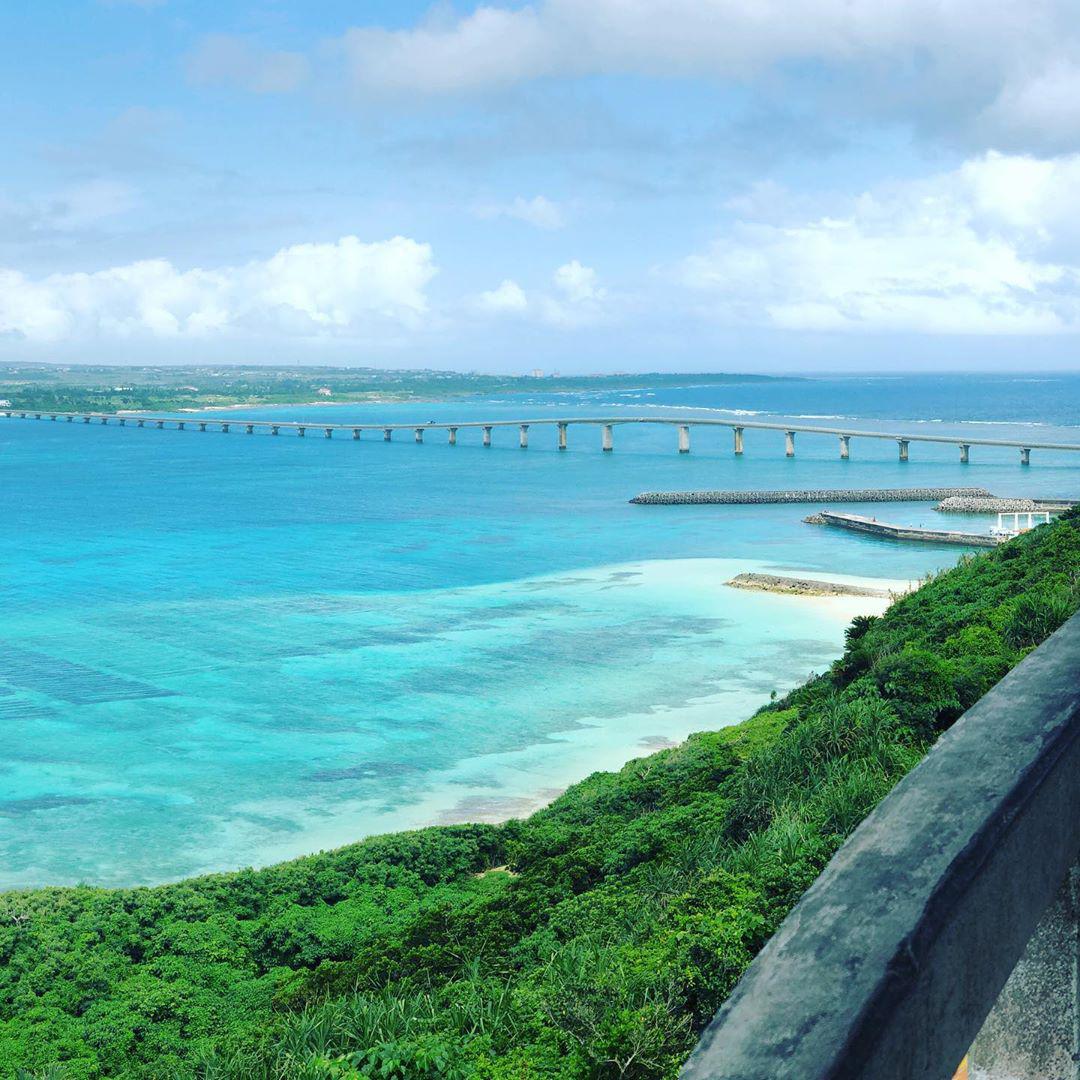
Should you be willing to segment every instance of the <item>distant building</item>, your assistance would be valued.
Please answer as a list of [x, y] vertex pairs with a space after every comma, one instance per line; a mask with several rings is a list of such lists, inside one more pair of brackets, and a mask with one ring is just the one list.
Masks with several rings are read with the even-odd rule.
[[542, 369], [537, 368], [531, 371], [531, 377], [539, 379], [539, 378], [543, 378], [543, 374], [544, 374]]
[[0, 399], [0, 408], [7, 408], [11, 406], [11, 401], [7, 399]]
[[316, 392], [319, 396], [328, 397], [332, 396], [332, 392], [331, 388], [327, 387], [321, 387], [317, 388]]

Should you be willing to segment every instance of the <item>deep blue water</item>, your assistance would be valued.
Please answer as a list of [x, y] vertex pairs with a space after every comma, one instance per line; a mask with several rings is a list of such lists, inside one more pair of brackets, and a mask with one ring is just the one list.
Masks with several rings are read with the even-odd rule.
[[[465, 428], [452, 448], [435, 432], [425, 442], [277, 437], [0, 419], [0, 478], [5, 496], [0, 593], [0, 886], [74, 881], [139, 882], [283, 858], [388, 828], [523, 812], [570, 781], [697, 729], [740, 720], [775, 687], [791, 685], [836, 655], [849, 611], [806, 600], [741, 593], [722, 586], [731, 573], [762, 566], [907, 580], [956, 561], [958, 549], [883, 543], [804, 525], [805, 506], [639, 508], [626, 501], [640, 489], [980, 485], [1005, 494], [1076, 495], [1079, 459], [1036, 451], [1024, 470], [1013, 451], [973, 447], [971, 464], [960, 466], [955, 447], [914, 445], [904, 466], [892, 442], [854, 441], [851, 461], [839, 461], [835, 436], [799, 436], [797, 457], [784, 459], [781, 433], [747, 431], [745, 457], [732, 456], [730, 431], [694, 429], [692, 454], [676, 455], [672, 428], [617, 427], [614, 454], [601, 454], [597, 429], [571, 427], [569, 452], [555, 451], [553, 430], [534, 427], [528, 451], [518, 449], [516, 430], [497, 430], [491, 449]], [[569, 395], [544, 394], [415, 405], [245, 410], [252, 415], [341, 422], [413, 421], [702, 410], [701, 415], [769, 420], [795, 416], [859, 418], [856, 427], [954, 433], [962, 422], [986, 437], [1080, 442], [1080, 377], [856, 378], [665, 388]], [[881, 518], [938, 524], [943, 517], [924, 504], [876, 508]]]

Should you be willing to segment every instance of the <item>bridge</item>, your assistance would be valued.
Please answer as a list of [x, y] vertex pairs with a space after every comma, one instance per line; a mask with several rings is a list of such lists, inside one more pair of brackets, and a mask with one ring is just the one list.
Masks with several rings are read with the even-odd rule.
[[456, 445], [459, 430], [481, 429], [483, 446], [491, 447], [495, 429], [517, 429], [519, 447], [528, 448], [530, 428], [554, 428], [558, 450], [568, 449], [570, 427], [600, 428], [602, 451], [609, 452], [614, 450], [614, 428], [629, 425], [660, 425], [676, 429], [678, 453], [690, 453], [690, 428], [726, 428], [732, 431], [734, 455], [744, 454], [744, 432], [750, 430], [783, 432], [786, 457], [795, 457], [796, 435], [835, 436], [839, 441], [839, 457], [849, 459], [851, 439], [871, 439], [897, 443], [899, 461], [908, 462], [911, 443], [952, 445], [958, 448], [961, 463], [969, 463], [971, 446], [1016, 449], [1022, 465], [1029, 465], [1032, 450], [1059, 452], [1080, 452], [1080, 444], [982, 438], [970, 435], [920, 434], [770, 422], [691, 417], [618, 416], [614, 417], [582, 417], [414, 423], [372, 423], [350, 424], [239, 418], [233, 415], [219, 417], [165, 416], [102, 412], [4, 409], [6, 418], [126, 425], [187, 430], [228, 432], [242, 429], [247, 435], [263, 432], [276, 437], [286, 431], [303, 438], [309, 431], [322, 433], [328, 439], [341, 432], [358, 441], [364, 432], [381, 433], [384, 441], [391, 441], [395, 432], [411, 432], [416, 443], [424, 442], [425, 433], [444, 432], [450, 445]]

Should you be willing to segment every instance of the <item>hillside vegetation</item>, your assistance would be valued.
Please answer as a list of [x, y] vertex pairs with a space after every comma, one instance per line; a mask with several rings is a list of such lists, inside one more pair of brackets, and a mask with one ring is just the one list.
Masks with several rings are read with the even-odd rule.
[[192, 1078], [231, 1080], [622, 1078], [673, 1078], [700, 1031], [762, 945], [847, 835], [947, 726], [1079, 606], [1080, 519], [1074, 514], [936, 576], [880, 617], [854, 620], [843, 657], [829, 670], [739, 726], [694, 735], [685, 744], [588, 778], [528, 820], [395, 834], [263, 870], [216, 875], [150, 889], [55, 888], [0, 895], [0, 1075], [60, 1078]]

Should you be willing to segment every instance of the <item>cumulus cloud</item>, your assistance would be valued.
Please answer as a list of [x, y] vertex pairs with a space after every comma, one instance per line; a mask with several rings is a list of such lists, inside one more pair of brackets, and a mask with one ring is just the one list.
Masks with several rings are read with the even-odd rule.
[[558, 267], [551, 275], [551, 289], [538, 289], [528, 294], [515, 280], [505, 278], [497, 288], [480, 294], [475, 301], [475, 308], [488, 315], [526, 315], [540, 322], [559, 327], [572, 327], [596, 322], [606, 314], [607, 291], [598, 284], [596, 271], [575, 259]]
[[602, 299], [605, 291], [597, 286], [597, 277], [594, 269], [583, 265], [575, 259], [557, 268], [553, 275], [553, 281], [556, 287], [570, 303], [584, 303]]
[[186, 66], [189, 79], [196, 84], [215, 85], [234, 85], [254, 93], [281, 93], [294, 90], [307, 80], [310, 68], [307, 58], [299, 53], [263, 48], [247, 38], [228, 34], [211, 34], [203, 38], [193, 52], [188, 56]]
[[483, 5], [457, 18], [441, 12], [415, 27], [391, 30], [373, 27], [350, 29], [335, 43], [355, 92], [365, 97], [450, 95], [500, 91], [537, 78], [624, 74], [745, 81], [771, 70], [782, 73], [819, 64], [858, 80], [860, 94], [840, 94], [832, 106], [911, 120], [919, 127], [960, 132], [1003, 147], [1052, 150], [1080, 146], [1080, 113], [1072, 106], [1080, 76], [1080, 23], [1072, 0], [920, 0], [803, 0], [794, 14], [789, 0], [644, 0], [543, 0], [521, 7]]
[[564, 214], [559, 206], [541, 194], [529, 199], [519, 196], [509, 203], [479, 203], [474, 209], [474, 215], [482, 219], [490, 219], [504, 217], [518, 220], [544, 230], [556, 230], [564, 227], [566, 223]]
[[528, 300], [524, 291], [516, 282], [510, 279], [505, 279], [494, 289], [481, 293], [477, 299], [477, 306], [480, 310], [491, 313], [524, 312], [528, 307]]
[[332, 243], [301, 244], [281, 249], [270, 258], [231, 267], [181, 270], [165, 259], [146, 260], [89, 273], [55, 274], [36, 280], [10, 269], [0, 269], [0, 336], [12, 336], [34, 342], [82, 341], [97, 338], [204, 338], [210, 336], [258, 337], [269, 334], [305, 337], [366, 337], [386, 326], [415, 326], [427, 310], [426, 287], [436, 273], [430, 246], [402, 237], [367, 244], [350, 235]]
[[803, 330], [908, 331], [932, 333], [1050, 333], [1080, 331], [1080, 237], [1070, 208], [1080, 175], [1080, 155], [1048, 160], [989, 153], [938, 176], [867, 192], [827, 214], [793, 223], [779, 206], [773, 220], [740, 220], [707, 251], [685, 260], [679, 271], [684, 283], [709, 295], [714, 316], [722, 321]]

